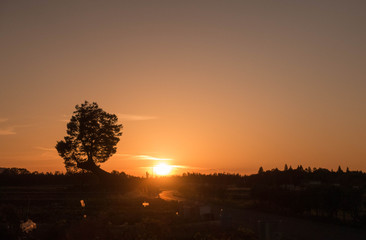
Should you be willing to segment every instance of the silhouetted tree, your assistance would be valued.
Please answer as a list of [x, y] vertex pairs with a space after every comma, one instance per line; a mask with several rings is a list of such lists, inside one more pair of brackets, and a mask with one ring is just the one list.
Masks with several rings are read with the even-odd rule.
[[284, 169], [284, 171], [288, 171], [288, 167], [287, 164], [285, 164]]
[[303, 169], [302, 165], [298, 165], [297, 170], [299, 171], [303, 171]]
[[99, 163], [102, 163], [108, 160], [116, 151], [116, 145], [119, 141], [119, 136], [121, 136], [122, 125], [117, 123], [118, 119], [116, 115], [110, 114], [99, 108], [97, 102], [90, 103], [85, 100], [85, 103], [75, 106], [76, 110], [67, 125], [67, 136], [65, 136], [63, 140], [57, 142], [56, 148], [60, 156], [64, 159], [64, 163], [67, 171], [74, 171], [82, 169], [93, 172], [100, 177], [110, 175], [99, 167]]
[[261, 166], [258, 171], [258, 174], [262, 174], [264, 171], [262, 166]]

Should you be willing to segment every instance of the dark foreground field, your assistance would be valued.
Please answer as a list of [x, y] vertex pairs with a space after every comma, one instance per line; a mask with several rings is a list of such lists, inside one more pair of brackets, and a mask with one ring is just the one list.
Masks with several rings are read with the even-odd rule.
[[[68, 186], [43, 186], [1, 187], [0, 199], [1, 213], [0, 239], [295, 239], [299, 240], [312, 239], [341, 239], [366, 240], [366, 231], [362, 229], [283, 216], [265, 213], [258, 210], [240, 208], [226, 204], [218, 205], [217, 203], [205, 204], [195, 201], [189, 201], [171, 191], [163, 191], [158, 198], [146, 192], [143, 187], [135, 191], [124, 193], [116, 191], [99, 191]], [[192, 205], [201, 206], [207, 204], [213, 213], [207, 219], [193, 214], [184, 216], [183, 206], [186, 202], [194, 212]], [[22, 231], [19, 224], [30, 218], [36, 225], [35, 229], [27, 233]], [[81, 200], [86, 204], [84, 208], [81, 204]], [[144, 201], [148, 206], [143, 206]]]
[[[218, 218], [203, 221], [198, 218], [185, 218], [179, 215], [178, 201], [167, 201], [154, 197], [143, 191], [135, 191], [123, 194], [113, 191], [94, 191], [65, 186], [42, 186], [14, 187], [2, 187], [0, 199], [1, 215], [0, 239], [257, 239], [255, 234], [248, 229], [241, 227], [234, 229], [229, 226], [223, 226]], [[30, 218], [36, 225], [35, 229], [27, 233], [22, 231], [20, 224]], [[81, 200], [85, 202], [85, 207], [81, 207]], [[144, 202], [150, 206], [143, 207]]]

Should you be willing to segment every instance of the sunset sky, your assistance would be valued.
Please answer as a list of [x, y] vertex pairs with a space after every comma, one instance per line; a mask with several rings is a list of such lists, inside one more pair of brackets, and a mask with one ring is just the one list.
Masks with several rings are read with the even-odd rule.
[[49, 1], [0, 1], [0, 167], [23, 167], [33, 171], [65, 171], [63, 161], [57, 154], [54, 145], [66, 135], [66, 126], [76, 105], [85, 101], [96, 102], [106, 111], [117, 115], [124, 128], [117, 152], [102, 168], [109, 171], [113, 169], [140, 176], [158, 162], [179, 166], [175, 172], [231, 172], [247, 174], [256, 172], [261, 165], [264, 169], [283, 168], [285, 163], [294, 167], [298, 165], [336, 169], [339, 165], [343, 168], [366, 171], [366, 1], [294, 1], [192, 1]]

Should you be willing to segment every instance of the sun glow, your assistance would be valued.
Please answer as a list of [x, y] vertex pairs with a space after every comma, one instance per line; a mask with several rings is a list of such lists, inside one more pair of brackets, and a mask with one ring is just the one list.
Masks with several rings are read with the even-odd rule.
[[154, 174], [161, 176], [164, 176], [170, 174], [171, 170], [172, 172], [173, 166], [163, 163], [161, 163], [159, 164], [154, 166], [153, 168]]

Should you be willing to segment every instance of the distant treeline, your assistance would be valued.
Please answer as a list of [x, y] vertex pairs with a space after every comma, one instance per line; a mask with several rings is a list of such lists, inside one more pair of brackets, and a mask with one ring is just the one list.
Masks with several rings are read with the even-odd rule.
[[233, 185], [237, 187], [254, 187], [259, 185], [274, 186], [280, 186], [284, 187], [286, 184], [289, 188], [309, 185], [337, 185], [361, 188], [366, 187], [366, 173], [359, 171], [350, 171], [347, 167], [347, 171], [343, 171], [340, 167], [337, 171], [334, 171], [322, 168], [312, 168], [303, 169], [301, 165], [294, 169], [285, 167], [282, 171], [276, 168], [271, 170], [264, 171], [262, 167], [259, 170], [257, 174], [247, 175], [224, 173], [203, 174], [199, 173], [185, 173], [181, 176], [172, 177], [178, 179], [183, 179], [187, 183], [199, 183], [208, 184], [229, 185]]
[[[366, 173], [359, 171], [351, 171], [347, 168], [345, 172], [339, 167], [337, 171], [330, 170], [322, 168], [308, 168], [304, 169], [301, 165], [294, 169], [290, 166], [289, 169], [286, 164], [284, 170], [275, 169], [264, 171], [261, 166], [257, 174], [245, 175], [226, 173], [200, 174], [202, 173], [184, 173], [180, 176], [164, 177], [179, 180], [183, 179], [185, 183], [224, 185], [233, 185], [237, 187], [254, 187], [261, 185], [272, 187], [278, 186], [290, 188], [313, 185], [322, 185], [343, 186], [355, 188], [366, 188]], [[98, 177], [89, 172], [85, 171], [74, 173], [62, 173], [58, 171], [52, 172], [31, 172], [24, 168], [0, 168], [0, 185], [35, 184], [64, 184], [87, 183], [92, 184], [98, 182]], [[115, 170], [110, 173], [120, 180], [127, 179], [139, 179], [139, 177], [132, 176]]]
[[259, 169], [258, 174], [252, 175], [246, 178], [247, 184], [251, 186], [254, 184], [256, 185], [261, 184], [276, 186], [285, 184], [297, 186], [306, 185], [315, 185], [319, 184], [326, 185], [340, 185], [350, 187], [366, 187], [366, 174], [361, 171], [351, 171], [347, 168], [345, 172], [339, 167], [337, 171], [330, 170], [322, 168], [315, 168], [311, 169], [310, 167], [304, 169], [301, 165], [294, 169], [290, 166], [289, 169], [286, 164], [283, 172], [277, 169], [273, 169], [268, 171], [264, 171], [262, 167]]
[[[0, 186], [9, 186], [44, 185], [69, 185], [73, 186], [78, 185], [99, 185], [99, 178], [95, 175], [89, 172], [84, 171], [76, 173], [63, 173], [56, 171], [52, 173], [52, 172], [41, 173], [36, 171], [35, 172], [31, 172], [24, 168], [0, 168]], [[112, 171], [111, 177], [114, 183], [124, 183], [134, 181], [138, 181], [139, 178], [132, 176], [128, 175], [124, 172]]]

